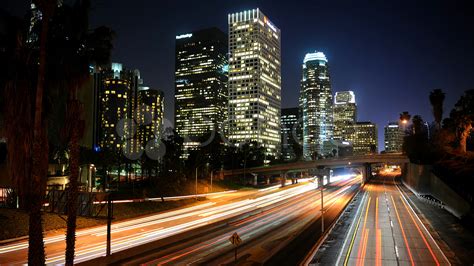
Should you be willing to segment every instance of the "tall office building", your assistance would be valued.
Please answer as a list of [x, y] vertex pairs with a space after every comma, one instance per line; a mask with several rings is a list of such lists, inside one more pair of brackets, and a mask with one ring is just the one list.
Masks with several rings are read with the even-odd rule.
[[388, 153], [397, 153], [402, 152], [403, 138], [403, 131], [399, 124], [395, 122], [390, 122], [389, 124], [385, 126], [384, 131], [384, 138], [385, 152]]
[[300, 95], [300, 106], [302, 114], [303, 128], [303, 154], [306, 159], [314, 158], [316, 154], [319, 155], [325, 155], [331, 153], [332, 146], [325, 147], [325, 143], [329, 143], [333, 136], [333, 104], [328, 63], [326, 56], [321, 52], [314, 52], [305, 55], [302, 66], [303, 70]]
[[230, 54], [229, 65], [229, 140], [238, 144], [244, 142], [256, 142], [264, 148], [267, 161], [280, 155], [280, 141], [281, 83], [281, 46], [280, 31], [258, 8], [228, 15], [229, 35], [229, 50]]
[[283, 108], [281, 111], [281, 154], [284, 161], [290, 161], [296, 159], [297, 155], [295, 149], [295, 145], [300, 145], [301, 133], [301, 123], [299, 113], [299, 108]]
[[[138, 142], [145, 149], [149, 141], [153, 141], [157, 144], [161, 138], [162, 129], [164, 113], [164, 94], [161, 90], [151, 89], [145, 86], [141, 86], [138, 90], [138, 96], [137, 98], [139, 106], [136, 111], [138, 112], [137, 119], [138, 128], [137, 134]], [[151, 145], [151, 147], [155, 147], [156, 145]]]
[[[93, 133], [94, 139], [94, 149], [99, 150], [104, 148], [115, 151], [122, 150], [127, 143], [128, 145], [127, 153], [135, 151], [137, 146], [133, 139], [137, 129], [135, 121], [137, 113], [134, 111], [137, 106], [137, 93], [138, 87], [142, 82], [138, 70], [128, 70], [123, 68], [121, 63], [112, 63], [110, 68], [99, 70], [94, 74], [94, 86], [96, 102], [93, 107], [98, 108], [96, 112]], [[126, 142], [127, 139], [131, 139], [131, 142]]]
[[357, 122], [350, 127], [350, 133], [347, 140], [352, 143], [353, 149], [353, 155], [364, 155], [378, 152], [378, 141], [377, 128], [376, 124], [369, 122]]
[[175, 81], [175, 128], [178, 134], [184, 138], [184, 149], [195, 149], [199, 147], [201, 138], [212, 131], [221, 129], [221, 126], [227, 118], [227, 103], [228, 61], [227, 59], [228, 45], [227, 35], [217, 28], [210, 28], [176, 36]]
[[357, 107], [354, 92], [350, 91], [335, 92], [334, 109], [334, 139], [339, 140], [347, 140], [348, 136], [350, 133], [350, 127], [356, 122], [357, 118]]

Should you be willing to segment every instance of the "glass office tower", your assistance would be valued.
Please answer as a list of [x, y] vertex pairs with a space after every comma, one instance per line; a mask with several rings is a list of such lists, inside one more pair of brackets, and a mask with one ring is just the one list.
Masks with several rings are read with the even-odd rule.
[[256, 142], [265, 149], [267, 161], [280, 155], [280, 143], [281, 81], [281, 45], [280, 30], [258, 8], [228, 15], [229, 35], [229, 116], [229, 140], [238, 144], [245, 142]]
[[339, 140], [347, 140], [350, 126], [356, 122], [357, 112], [357, 107], [354, 92], [350, 91], [335, 92], [334, 109], [334, 139]]
[[314, 52], [305, 55], [302, 66], [303, 70], [300, 95], [300, 107], [302, 115], [303, 129], [303, 155], [305, 159], [313, 159], [320, 155], [326, 155], [332, 153], [332, 145], [324, 146], [333, 139], [333, 104], [331, 87], [328, 63], [326, 56], [321, 52]]
[[227, 35], [217, 28], [210, 28], [176, 36], [175, 81], [175, 127], [178, 134], [184, 138], [184, 157], [187, 157], [189, 150], [197, 149], [200, 145], [201, 141], [204, 136], [212, 131], [222, 131], [222, 126], [227, 118], [227, 101], [228, 63], [227, 56], [228, 48], [227, 44], [228, 42]]

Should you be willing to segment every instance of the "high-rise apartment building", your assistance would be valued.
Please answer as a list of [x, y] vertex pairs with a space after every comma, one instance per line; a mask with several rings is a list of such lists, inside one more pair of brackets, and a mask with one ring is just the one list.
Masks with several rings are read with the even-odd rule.
[[334, 108], [334, 139], [339, 140], [347, 140], [350, 130], [351, 126], [356, 122], [357, 118], [357, 107], [355, 99], [355, 94], [351, 91], [342, 91], [335, 93]]
[[228, 14], [229, 36], [229, 105], [228, 109], [229, 115], [229, 132], [228, 139], [233, 143], [251, 142], [255, 141], [264, 148], [267, 160], [279, 156], [280, 148], [281, 76], [281, 43], [280, 30], [258, 9]]
[[315, 158], [316, 155], [325, 155], [331, 153], [332, 147], [325, 147], [325, 143], [329, 143], [333, 136], [333, 104], [331, 87], [328, 63], [326, 56], [321, 52], [314, 52], [305, 55], [302, 66], [303, 70], [300, 95], [300, 107], [302, 115], [303, 133], [303, 154], [306, 159]]
[[185, 150], [198, 148], [202, 137], [214, 130], [221, 130], [224, 123], [227, 118], [227, 101], [228, 63], [227, 56], [228, 48], [227, 44], [228, 42], [227, 35], [217, 28], [210, 28], [176, 36], [175, 81], [175, 127], [178, 134], [184, 138], [184, 146]]
[[301, 123], [299, 113], [299, 108], [295, 107], [296, 108], [283, 108], [281, 111], [281, 153], [283, 160], [288, 161], [294, 160], [298, 156], [296, 149], [300, 148], [294, 145], [300, 145], [301, 133]]
[[399, 124], [396, 122], [390, 122], [389, 124], [385, 126], [384, 131], [384, 138], [385, 152], [388, 153], [397, 153], [402, 152], [403, 138], [403, 131]]
[[377, 128], [376, 124], [369, 122], [357, 122], [352, 125], [350, 135], [349, 133], [347, 141], [351, 142], [353, 147], [353, 155], [363, 155], [377, 153], [378, 151], [378, 141]]

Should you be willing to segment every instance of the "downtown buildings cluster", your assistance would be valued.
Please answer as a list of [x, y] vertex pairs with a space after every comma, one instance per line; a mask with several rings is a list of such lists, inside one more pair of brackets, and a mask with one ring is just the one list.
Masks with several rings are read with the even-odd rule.
[[[222, 137], [223, 144], [240, 146], [246, 142], [263, 147], [266, 163], [276, 159], [290, 160], [301, 159], [309, 160], [334, 156], [363, 155], [378, 152], [377, 125], [371, 122], [357, 120], [357, 106], [355, 93], [351, 91], [340, 91], [333, 94], [329, 64], [324, 53], [318, 51], [304, 55], [301, 67], [302, 75], [299, 94], [299, 104], [293, 108], [281, 108], [282, 95], [281, 74], [281, 32], [259, 8], [228, 15], [228, 35], [217, 28], [209, 28], [176, 35], [175, 70], [175, 92], [174, 127], [177, 133], [184, 138], [183, 149], [184, 159], [193, 150], [199, 149], [208, 137]], [[131, 155], [147, 150], [146, 145], [157, 146], [163, 125], [163, 92], [144, 87], [138, 71], [123, 70], [119, 64], [112, 64], [110, 69], [94, 70], [95, 89], [94, 106], [97, 128], [93, 130], [92, 146], [96, 149], [120, 149]], [[385, 152], [401, 152], [402, 132], [399, 123], [391, 123], [385, 127]], [[150, 143], [154, 136], [156, 141]]]

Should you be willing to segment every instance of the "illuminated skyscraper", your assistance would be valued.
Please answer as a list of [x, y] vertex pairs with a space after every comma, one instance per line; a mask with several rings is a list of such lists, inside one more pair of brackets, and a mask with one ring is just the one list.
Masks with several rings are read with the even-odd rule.
[[228, 50], [227, 45], [227, 35], [217, 28], [210, 28], [176, 36], [175, 87], [175, 127], [178, 134], [184, 138], [184, 149], [196, 149], [200, 144], [199, 139], [203, 136], [215, 130], [219, 130], [227, 118], [227, 99], [228, 65], [227, 54]]
[[378, 141], [377, 128], [376, 124], [369, 122], [357, 122], [350, 127], [350, 135], [349, 133], [347, 141], [351, 142], [353, 147], [353, 155], [364, 155], [378, 152]]
[[301, 84], [300, 99], [300, 106], [302, 114], [303, 134], [303, 154], [306, 159], [310, 159], [315, 157], [315, 155], [325, 155], [331, 153], [332, 147], [325, 148], [324, 144], [329, 142], [333, 137], [333, 105], [328, 62], [323, 52], [315, 52], [306, 54], [303, 61], [303, 72]]
[[[96, 96], [97, 102], [96, 109], [97, 125], [94, 130], [95, 142], [94, 149], [101, 149], [106, 148], [110, 150], [121, 150], [124, 146], [126, 138], [132, 138], [136, 131], [136, 124], [131, 121], [136, 119], [136, 112], [132, 111], [136, 108], [137, 100], [137, 92], [138, 86], [142, 83], [139, 72], [123, 69], [122, 64], [116, 63], [112, 63], [110, 68], [101, 70], [94, 74]], [[136, 147], [133, 144], [129, 147]]]
[[228, 14], [229, 34], [229, 50], [230, 54], [229, 65], [229, 140], [235, 143], [250, 142], [255, 141], [264, 148], [267, 160], [273, 157], [279, 156], [281, 147], [280, 126], [281, 98], [281, 47], [280, 30], [258, 9]]
[[347, 140], [350, 126], [356, 122], [357, 112], [357, 107], [354, 93], [351, 91], [342, 91], [340, 92], [336, 92], [335, 96], [334, 107], [334, 139], [341, 140]]
[[152, 145], [149, 147], [156, 147], [161, 137], [161, 133], [162, 129], [164, 112], [164, 103], [163, 105], [164, 94], [161, 90], [150, 89], [149, 87], [141, 86], [138, 90], [138, 108], [134, 111], [138, 112], [137, 118], [136, 122], [139, 128], [137, 132], [138, 143], [145, 149], [147, 146], [149, 141], [153, 141], [157, 142], [156, 145]]
[[385, 126], [384, 131], [384, 136], [385, 152], [388, 153], [395, 153], [402, 152], [403, 138], [403, 132], [401, 128], [398, 123], [394, 122], [392, 122]]
[[295, 145], [300, 145], [301, 133], [301, 128], [300, 126], [301, 122], [299, 118], [299, 108], [285, 108], [281, 110], [281, 151], [283, 160], [287, 161], [294, 160], [297, 155], [295, 149]]

